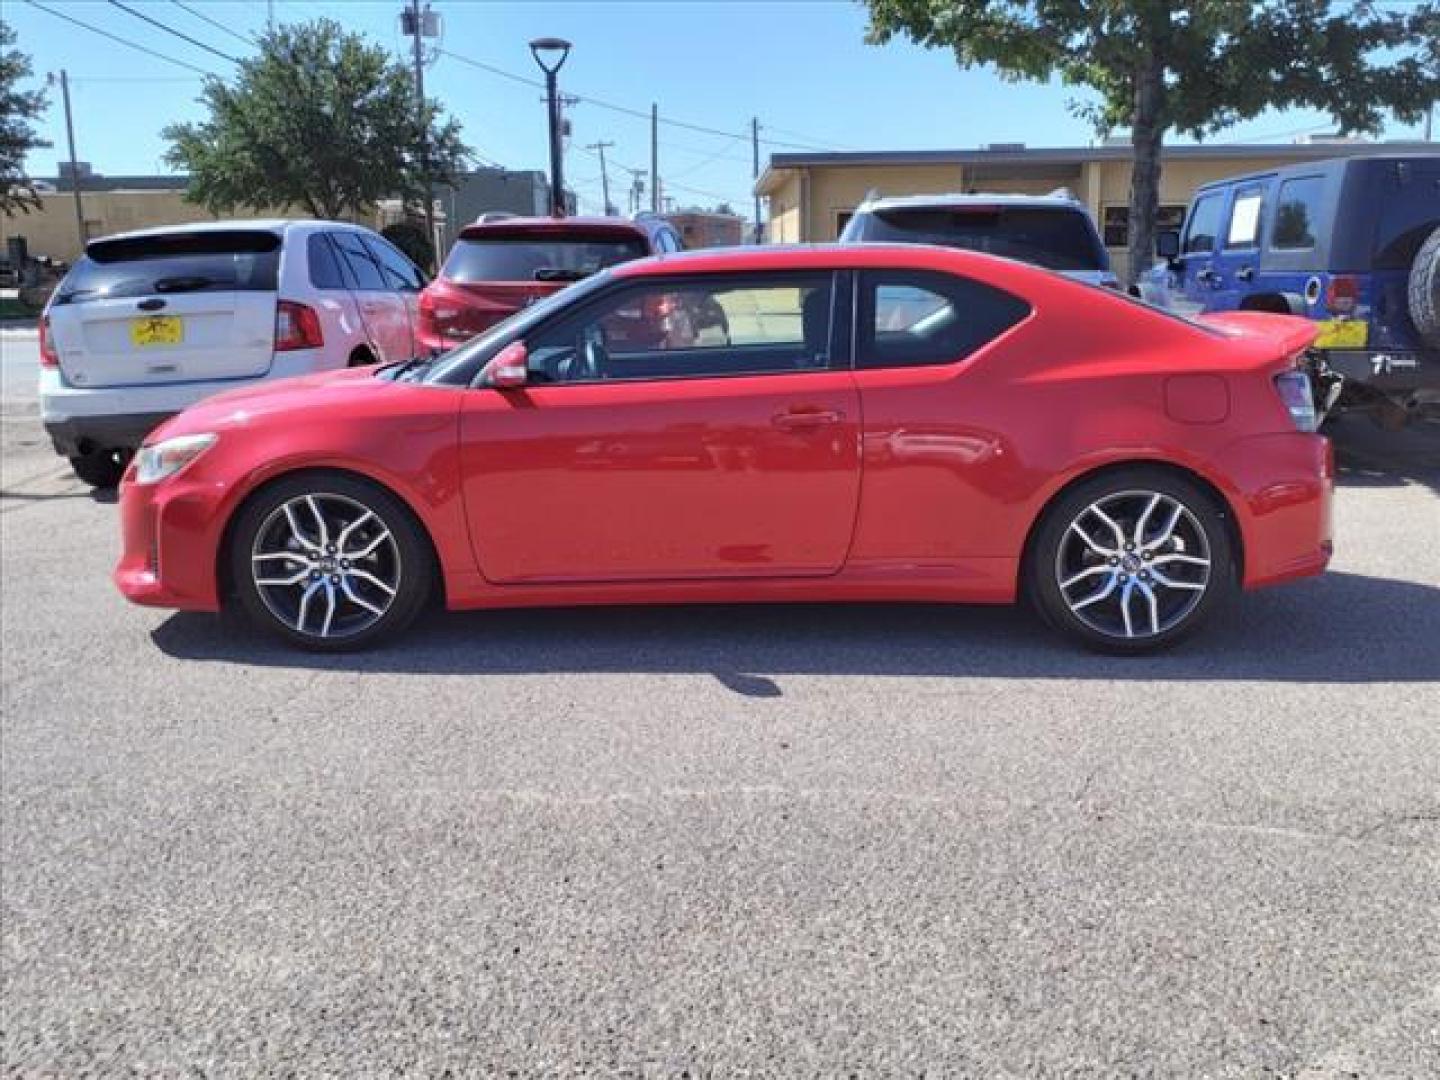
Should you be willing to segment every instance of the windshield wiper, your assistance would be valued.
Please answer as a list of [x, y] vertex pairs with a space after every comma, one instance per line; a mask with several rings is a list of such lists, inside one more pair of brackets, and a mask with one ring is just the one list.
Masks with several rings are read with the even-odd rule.
[[177, 276], [157, 279], [153, 285], [153, 290], [158, 293], [195, 291], [203, 289], [217, 283], [212, 279], [202, 275], [190, 275], [188, 276]]
[[533, 276], [535, 280], [544, 282], [553, 281], [577, 281], [590, 276], [590, 272], [582, 270], [575, 270], [552, 267], [543, 267], [534, 271]]

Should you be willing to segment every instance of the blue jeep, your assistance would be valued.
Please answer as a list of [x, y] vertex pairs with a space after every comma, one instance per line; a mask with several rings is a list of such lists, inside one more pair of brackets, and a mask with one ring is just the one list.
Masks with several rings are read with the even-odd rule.
[[1305, 163], [1218, 181], [1197, 189], [1181, 232], [1161, 233], [1156, 252], [1165, 259], [1169, 303], [1182, 311], [1264, 310], [1300, 315], [1321, 323], [1315, 346], [1322, 360], [1345, 380], [1337, 407], [1367, 409], [1389, 426], [1421, 411], [1440, 411], [1440, 155], [1439, 151], [1377, 154]]

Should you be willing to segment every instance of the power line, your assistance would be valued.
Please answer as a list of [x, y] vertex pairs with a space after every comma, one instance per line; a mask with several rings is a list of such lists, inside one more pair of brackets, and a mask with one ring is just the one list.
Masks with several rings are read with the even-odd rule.
[[[473, 67], [528, 86], [543, 88], [543, 84], [538, 81], [442, 48], [441, 54]], [[744, 140], [749, 138], [748, 134], [722, 130], [661, 115], [659, 123], [669, 126], [730, 139]], [[622, 114], [649, 121], [651, 112], [635, 109], [597, 98], [592, 95], [576, 93], [581, 102]], [[824, 152], [825, 146], [766, 139], [762, 143], [777, 147]]]
[[97, 27], [64, 13], [51, 8], [34, 0], [26, 0], [30, 5], [51, 15], [81, 27], [110, 40], [175, 65], [195, 72], [203, 76], [213, 76], [214, 73], [185, 61], [180, 60]]
[[241, 63], [239, 59], [212, 47], [180, 31], [174, 29], [162, 22], [132, 8], [120, 0], [109, 0], [110, 4], [149, 24], [216, 56], [234, 63]]
[[194, 17], [229, 35], [246, 44], [253, 45], [257, 42], [252, 35], [242, 34], [185, 3], [180, 0], [170, 0], [174, 5], [187, 12]]

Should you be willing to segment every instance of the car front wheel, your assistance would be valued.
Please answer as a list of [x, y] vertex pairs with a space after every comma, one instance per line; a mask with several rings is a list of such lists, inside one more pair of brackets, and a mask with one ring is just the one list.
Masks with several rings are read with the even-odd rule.
[[1223, 509], [1199, 485], [1163, 470], [1138, 468], [1115, 471], [1084, 482], [1065, 494], [1045, 516], [1028, 563], [1030, 596], [1048, 623], [1088, 647], [1106, 652], [1139, 653], [1160, 650], [1195, 632], [1236, 590], [1235, 557]]
[[229, 569], [241, 604], [256, 623], [293, 644], [317, 651], [345, 651], [363, 648], [402, 630], [418, 615], [433, 590], [435, 568], [429, 545], [409, 511], [395, 496], [380, 487], [346, 474], [317, 473], [291, 477], [264, 489], [243, 507], [232, 532]]

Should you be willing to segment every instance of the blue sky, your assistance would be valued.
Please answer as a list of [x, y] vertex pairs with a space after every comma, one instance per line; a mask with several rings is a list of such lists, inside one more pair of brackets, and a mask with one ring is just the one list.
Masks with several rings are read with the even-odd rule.
[[[661, 172], [677, 202], [709, 205], [723, 198], [745, 211], [750, 201], [749, 121], [760, 118], [763, 156], [791, 149], [969, 148], [992, 142], [1024, 142], [1032, 146], [1085, 145], [1095, 133], [1066, 108], [1081, 92], [1056, 85], [1010, 84], [986, 70], [959, 71], [948, 53], [925, 51], [907, 43], [866, 46], [864, 6], [844, 0], [676, 0], [667, 2], [431, 0], [444, 21], [443, 54], [426, 70], [427, 89], [463, 122], [465, 139], [487, 160], [518, 168], [546, 168], [544, 113], [537, 89], [464, 63], [457, 55], [528, 78], [539, 77], [525, 43], [536, 36], [565, 36], [575, 47], [561, 75], [562, 88], [644, 113], [657, 101], [663, 117], [742, 136], [738, 139], [667, 125], [661, 127]], [[5, 0], [5, 14], [39, 75], [65, 67], [71, 76], [78, 156], [108, 174], [163, 172], [161, 127], [174, 120], [197, 118], [198, 74], [93, 34], [20, 0]], [[621, 168], [649, 166], [649, 121], [583, 101], [570, 112], [574, 133], [567, 156], [567, 180], [578, 189], [585, 212], [600, 208], [600, 163], [584, 146], [610, 140], [612, 199], [619, 202], [629, 178]], [[229, 29], [228, 33], [169, 0], [124, 0], [129, 6], [226, 54], [247, 55], [252, 48], [245, 39], [265, 26], [267, 0], [184, 0], [184, 5]], [[225, 75], [234, 65], [101, 0], [40, 0], [52, 8], [195, 67]], [[329, 14], [399, 54], [409, 47], [398, 31], [399, 0], [273, 0], [276, 20], [303, 20]], [[1223, 141], [1280, 141], [1327, 126], [1320, 113], [1292, 112], [1263, 116], [1221, 135]], [[35, 175], [52, 175], [65, 143], [58, 89], [42, 130], [55, 149], [35, 153], [29, 165]], [[1387, 136], [1418, 135], [1418, 128], [1391, 124]]]

